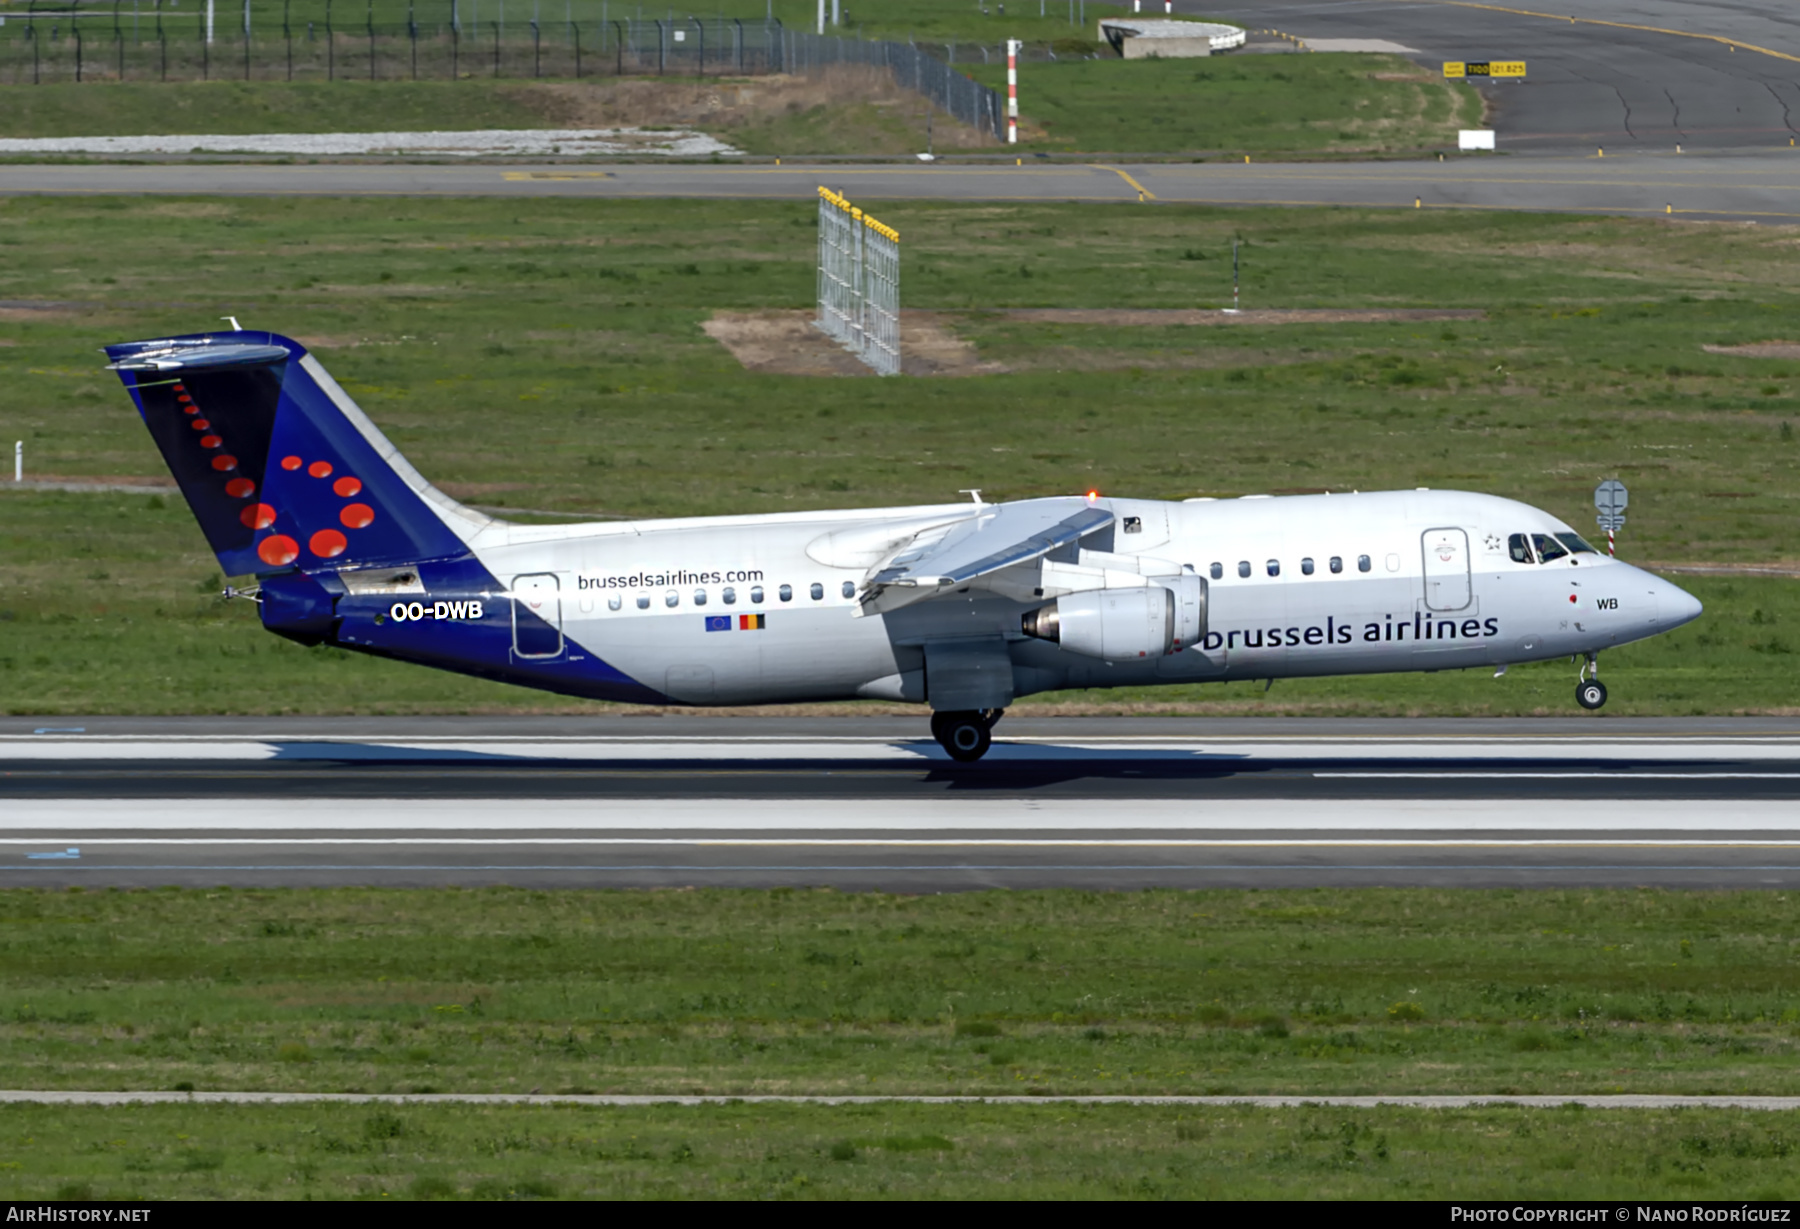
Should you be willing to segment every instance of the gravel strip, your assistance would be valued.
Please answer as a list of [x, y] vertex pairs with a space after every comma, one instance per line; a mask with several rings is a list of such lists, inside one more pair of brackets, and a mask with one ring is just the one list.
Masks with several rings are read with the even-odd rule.
[[222, 135], [102, 136], [0, 139], [0, 155], [95, 154], [107, 155], [215, 153], [314, 156], [382, 155], [403, 154], [464, 157], [578, 155], [653, 155], [679, 157], [742, 154], [739, 150], [695, 131], [620, 129], [477, 130], [473, 131]]

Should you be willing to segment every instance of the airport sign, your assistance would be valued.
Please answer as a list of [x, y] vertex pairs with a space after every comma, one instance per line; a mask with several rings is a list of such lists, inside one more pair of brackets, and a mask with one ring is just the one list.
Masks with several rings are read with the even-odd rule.
[[1506, 78], [1524, 78], [1526, 74], [1526, 61], [1448, 61], [1442, 63], [1445, 79], [1473, 77]]

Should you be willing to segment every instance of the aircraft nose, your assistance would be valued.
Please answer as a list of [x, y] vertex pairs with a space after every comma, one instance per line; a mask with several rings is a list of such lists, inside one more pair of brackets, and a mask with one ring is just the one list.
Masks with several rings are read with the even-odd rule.
[[1685, 624], [1697, 618], [1703, 611], [1702, 603], [1693, 595], [1665, 581], [1658, 585], [1656, 594], [1659, 614], [1665, 626], [1671, 628]]

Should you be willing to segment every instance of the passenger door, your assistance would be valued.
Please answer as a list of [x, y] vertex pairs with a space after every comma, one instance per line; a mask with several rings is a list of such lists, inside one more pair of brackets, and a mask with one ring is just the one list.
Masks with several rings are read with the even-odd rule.
[[558, 578], [554, 573], [517, 575], [512, 583], [513, 649], [518, 658], [543, 659], [557, 657], [563, 650], [562, 621]]
[[1433, 611], [1458, 611], [1468, 608], [1472, 599], [1468, 539], [1465, 531], [1459, 528], [1437, 528], [1424, 531], [1422, 538], [1424, 593], [1426, 608]]

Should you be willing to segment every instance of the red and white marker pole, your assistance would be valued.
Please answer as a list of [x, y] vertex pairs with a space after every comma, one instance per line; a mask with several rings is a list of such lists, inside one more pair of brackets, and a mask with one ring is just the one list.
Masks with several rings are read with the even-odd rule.
[[1008, 124], [1007, 144], [1016, 144], [1018, 140], [1017, 55], [1022, 48], [1022, 41], [1009, 39], [1006, 44], [1007, 58]]
[[1609, 556], [1616, 556], [1615, 530], [1609, 528], [1607, 531], [1608, 540]]

